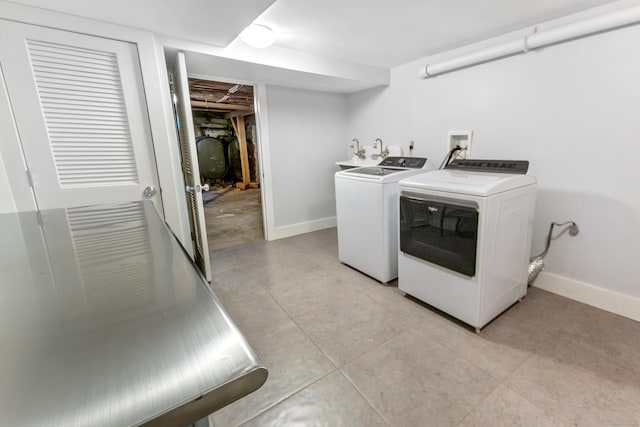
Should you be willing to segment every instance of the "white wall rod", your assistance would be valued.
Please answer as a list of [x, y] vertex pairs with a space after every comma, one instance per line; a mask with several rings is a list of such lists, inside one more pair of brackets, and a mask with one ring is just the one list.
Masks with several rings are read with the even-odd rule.
[[535, 27], [532, 33], [523, 37], [491, 47], [454, 58], [426, 65], [419, 70], [419, 77], [423, 79], [451, 71], [497, 59], [521, 53], [526, 53], [530, 50], [622, 27], [640, 22], [640, 7], [634, 7], [591, 18], [545, 31], [537, 32]]

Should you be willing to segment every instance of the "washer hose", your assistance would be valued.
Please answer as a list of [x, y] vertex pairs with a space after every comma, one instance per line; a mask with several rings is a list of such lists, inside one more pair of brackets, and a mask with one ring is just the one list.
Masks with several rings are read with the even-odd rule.
[[528, 267], [528, 285], [531, 285], [540, 272], [545, 268], [544, 259], [549, 249], [551, 243], [553, 231], [555, 226], [561, 227], [569, 225], [568, 227], [559, 234], [561, 235], [568, 229], [570, 236], [575, 236], [579, 233], [579, 229], [576, 223], [572, 221], [568, 221], [560, 224], [553, 221], [550, 226], [546, 241], [545, 248], [542, 253], [531, 258]]

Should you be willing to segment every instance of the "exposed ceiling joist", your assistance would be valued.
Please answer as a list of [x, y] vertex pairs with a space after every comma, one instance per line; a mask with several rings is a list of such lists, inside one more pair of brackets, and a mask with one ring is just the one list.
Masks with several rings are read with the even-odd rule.
[[189, 78], [189, 84], [191, 103], [192, 107], [197, 108], [204, 108], [224, 112], [237, 111], [252, 112], [254, 103], [252, 86], [199, 79]]

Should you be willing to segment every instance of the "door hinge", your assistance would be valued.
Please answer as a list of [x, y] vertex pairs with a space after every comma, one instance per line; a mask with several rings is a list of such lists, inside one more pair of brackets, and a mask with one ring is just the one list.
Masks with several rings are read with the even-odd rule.
[[34, 188], [32, 176], [29, 170], [26, 170], [25, 173], [26, 173], [26, 177], [28, 182], [28, 185], [32, 188]]

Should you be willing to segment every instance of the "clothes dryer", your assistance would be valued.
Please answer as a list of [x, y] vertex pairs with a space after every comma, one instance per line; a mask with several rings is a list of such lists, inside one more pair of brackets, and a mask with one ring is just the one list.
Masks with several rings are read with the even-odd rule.
[[412, 176], [399, 181], [400, 201], [399, 289], [457, 318], [479, 330], [506, 309], [526, 295], [527, 289], [527, 268], [529, 260], [536, 195], [536, 179], [526, 174], [529, 165], [527, 161], [475, 160], [454, 160], [445, 169]]

